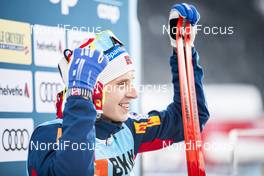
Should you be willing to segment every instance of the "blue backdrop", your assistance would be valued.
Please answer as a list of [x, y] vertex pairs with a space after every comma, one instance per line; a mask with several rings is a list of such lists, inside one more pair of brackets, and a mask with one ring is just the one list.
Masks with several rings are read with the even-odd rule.
[[[58, 26], [68, 25], [68, 29], [74, 26], [78, 28], [84, 27], [91, 32], [96, 28], [100, 30], [111, 29], [129, 49], [129, 42], [128, 9], [128, 0], [68, 0], [43, 0], [39, 1], [33, 0], [2, 0], [0, 4], [0, 19], [5, 20], [9, 20], [28, 23], [31, 25], [37, 24], [51, 26]], [[57, 69], [53, 67], [40, 66], [35, 64], [34, 59], [33, 35], [31, 34], [32, 61], [30, 65], [24, 64], [9, 63], [0, 58], [3, 62], [0, 61], [0, 69], [11, 69], [23, 71], [27, 71], [32, 73], [32, 92], [30, 93], [33, 98], [33, 108], [32, 112], [11, 111], [0, 111], [0, 120], [7, 119], [11, 119], [15, 120], [10, 123], [20, 123], [18, 119], [33, 119], [34, 128], [41, 123], [56, 118], [54, 113], [37, 112], [36, 107], [36, 100], [34, 97], [36, 96], [35, 81], [36, 81], [34, 76], [36, 72], [56, 73]], [[26, 161], [8, 161], [8, 156], [13, 157], [14, 157], [11, 150], [7, 151], [2, 149], [4, 146], [9, 144], [3, 144], [3, 139], [9, 138], [3, 134], [3, 129], [18, 128], [15, 124], [14, 127], [6, 126], [4, 121], [0, 121], [0, 127], [2, 130], [0, 136], [2, 139], [2, 144], [0, 148], [1, 151], [6, 152], [4, 156], [0, 156], [0, 175], [3, 176], [17, 175], [22, 176], [26, 175]], [[0, 85], [2, 93], [0, 95], [0, 101], [2, 101], [1, 97], [3, 94], [4, 83], [2, 83], [2, 75], [0, 75]], [[11, 79], [19, 77], [19, 75], [9, 75]], [[0, 29], [5, 29], [5, 26], [0, 26]], [[11, 102], [15, 104], [18, 102]]]

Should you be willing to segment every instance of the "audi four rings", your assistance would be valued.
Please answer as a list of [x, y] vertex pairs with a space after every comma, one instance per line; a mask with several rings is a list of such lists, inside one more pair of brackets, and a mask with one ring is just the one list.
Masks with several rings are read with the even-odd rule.
[[49, 82], [41, 82], [39, 89], [39, 92], [41, 101], [45, 103], [46, 102], [50, 103], [51, 102], [55, 102], [56, 100], [56, 96], [59, 91], [62, 90], [63, 87], [61, 83]]
[[13, 151], [18, 150], [27, 150], [28, 146], [29, 138], [30, 137], [28, 131], [25, 129], [5, 129], [2, 135], [2, 144], [5, 151], [9, 151], [9, 150]]

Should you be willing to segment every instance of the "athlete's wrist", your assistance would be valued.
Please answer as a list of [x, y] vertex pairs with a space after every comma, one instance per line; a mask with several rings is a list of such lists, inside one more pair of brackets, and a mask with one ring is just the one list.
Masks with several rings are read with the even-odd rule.
[[83, 88], [73, 87], [74, 88], [69, 88], [67, 91], [67, 98], [71, 96], [81, 96], [85, 99], [92, 100], [92, 91], [88, 89]]

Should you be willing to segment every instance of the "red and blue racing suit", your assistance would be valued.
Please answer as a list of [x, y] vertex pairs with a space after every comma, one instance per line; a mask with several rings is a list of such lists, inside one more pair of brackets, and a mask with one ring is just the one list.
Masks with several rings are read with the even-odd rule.
[[[126, 122], [120, 123], [115, 123], [107, 121], [102, 118], [95, 120], [96, 111], [91, 101], [78, 96], [72, 96], [67, 99], [63, 114], [64, 118], [44, 123], [36, 128], [32, 135], [29, 147], [28, 162], [28, 171], [30, 176], [63, 176], [67, 175], [78, 176], [90, 176], [95, 174], [102, 176], [114, 175], [115, 176], [129, 175], [133, 167], [136, 156], [139, 153], [161, 149], [166, 143], [166, 145], [182, 141], [184, 140], [184, 134], [181, 110], [180, 93], [176, 54], [174, 53], [170, 60], [171, 69], [173, 78], [174, 92], [173, 102], [163, 111], [151, 111], [146, 115], [138, 115], [132, 112]], [[198, 55], [194, 48], [192, 50], [198, 108], [199, 113], [200, 129], [202, 130], [209, 117], [209, 113], [207, 107], [202, 84], [203, 72], [201, 67], [198, 63]], [[51, 144], [65, 144], [60, 149], [56, 148]], [[41, 148], [42, 144], [50, 144], [48, 148], [47, 146]]]

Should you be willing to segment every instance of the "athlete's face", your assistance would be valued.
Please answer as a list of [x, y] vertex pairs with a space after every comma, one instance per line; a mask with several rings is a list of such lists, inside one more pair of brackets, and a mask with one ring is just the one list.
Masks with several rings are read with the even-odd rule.
[[129, 110], [129, 105], [132, 99], [134, 99], [137, 97], [137, 93], [133, 85], [134, 73], [134, 71], [130, 71], [128, 72], [106, 84], [104, 88], [105, 92], [105, 101], [103, 107], [103, 115], [110, 120], [118, 122], [122, 122], [126, 121], [128, 117], [127, 114]]

